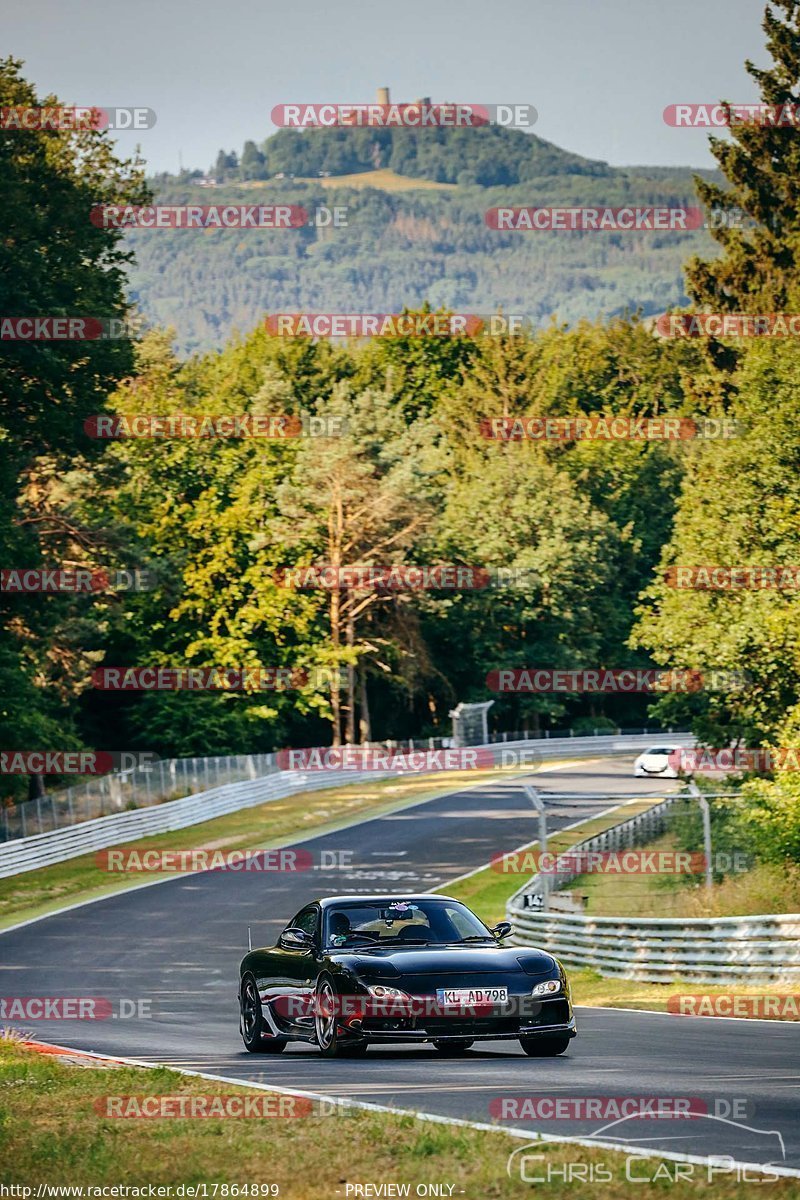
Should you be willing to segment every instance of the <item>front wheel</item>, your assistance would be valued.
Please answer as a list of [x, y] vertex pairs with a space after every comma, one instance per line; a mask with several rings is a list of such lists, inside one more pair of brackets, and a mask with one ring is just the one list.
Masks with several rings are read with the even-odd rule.
[[446, 1056], [455, 1056], [469, 1049], [474, 1043], [474, 1039], [468, 1039], [441, 1040], [434, 1040], [433, 1045], [438, 1052]]
[[240, 994], [240, 1029], [245, 1047], [249, 1053], [281, 1053], [286, 1047], [286, 1040], [269, 1036], [266, 1032], [260, 999], [255, 978], [250, 974], [243, 979]]
[[551, 1037], [533, 1036], [533, 1037], [520, 1037], [520, 1045], [527, 1055], [535, 1057], [553, 1057], [564, 1053], [568, 1047], [571, 1039], [567, 1037]]
[[330, 977], [322, 975], [317, 985], [314, 1007], [315, 1034], [320, 1053], [325, 1057], [359, 1057], [367, 1052], [368, 1041], [358, 1037], [342, 1038], [339, 1033], [339, 1024], [337, 1018], [339, 1003], [334, 984]]

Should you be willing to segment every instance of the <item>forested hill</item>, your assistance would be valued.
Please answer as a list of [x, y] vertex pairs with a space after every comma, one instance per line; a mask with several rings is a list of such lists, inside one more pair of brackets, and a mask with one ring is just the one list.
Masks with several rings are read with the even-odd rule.
[[221, 348], [235, 329], [246, 333], [271, 312], [392, 312], [424, 304], [480, 314], [502, 310], [527, 316], [534, 325], [616, 315], [637, 308], [646, 316], [685, 302], [681, 264], [691, 253], [711, 253], [713, 244], [706, 233], [507, 233], [486, 228], [485, 211], [495, 205], [672, 205], [696, 203], [692, 172], [684, 168], [616, 168], [569, 153], [531, 134], [492, 127], [479, 129], [383, 130], [370, 129], [282, 130], [258, 146], [249, 141], [240, 155], [221, 152], [210, 184], [199, 172], [157, 176], [150, 182], [160, 203], [293, 203], [306, 207], [343, 205], [348, 207], [347, 228], [305, 228], [294, 230], [135, 230], [129, 237], [136, 256], [130, 278], [132, 297], [150, 323], [174, 328], [180, 354]]
[[221, 151], [211, 173], [218, 179], [266, 179], [281, 173], [297, 176], [340, 175], [387, 168], [401, 175], [444, 183], [486, 186], [507, 186], [541, 177], [566, 174], [608, 176], [615, 172], [607, 163], [574, 155], [530, 133], [493, 126], [473, 128], [382, 129], [378, 128], [282, 129], [259, 145], [247, 141], [240, 157]]

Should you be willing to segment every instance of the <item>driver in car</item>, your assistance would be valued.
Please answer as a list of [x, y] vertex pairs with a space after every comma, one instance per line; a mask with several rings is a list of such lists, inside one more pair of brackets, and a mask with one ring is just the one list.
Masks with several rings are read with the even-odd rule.
[[337, 945], [342, 945], [351, 931], [351, 924], [347, 915], [343, 912], [334, 912], [330, 918], [329, 925], [329, 934], [332, 944]]

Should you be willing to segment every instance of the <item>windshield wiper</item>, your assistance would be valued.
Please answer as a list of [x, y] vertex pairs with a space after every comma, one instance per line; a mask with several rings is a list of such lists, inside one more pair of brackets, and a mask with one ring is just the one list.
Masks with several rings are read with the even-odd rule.
[[457, 941], [444, 943], [442, 944], [454, 945], [458, 945], [478, 941], [496, 941], [492, 935], [470, 935]]

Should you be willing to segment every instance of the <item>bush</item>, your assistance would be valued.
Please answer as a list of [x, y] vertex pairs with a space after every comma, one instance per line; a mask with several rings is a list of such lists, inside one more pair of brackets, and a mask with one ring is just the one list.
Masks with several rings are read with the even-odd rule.
[[604, 716], [585, 716], [576, 718], [572, 723], [571, 729], [575, 736], [591, 736], [596, 733], [603, 734], [619, 734], [619, 728], [611, 719]]

